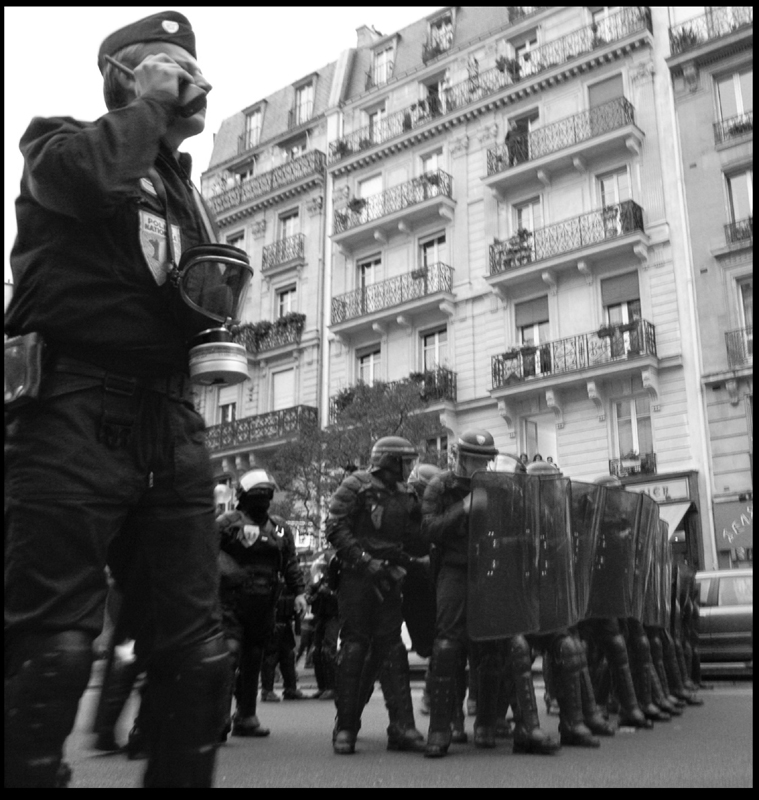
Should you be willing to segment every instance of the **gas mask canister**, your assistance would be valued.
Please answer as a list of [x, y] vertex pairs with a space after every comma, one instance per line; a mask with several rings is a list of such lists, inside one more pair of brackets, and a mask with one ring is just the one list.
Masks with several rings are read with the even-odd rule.
[[239, 325], [247, 291], [253, 273], [247, 254], [242, 250], [231, 245], [214, 243], [192, 246], [182, 253], [178, 267], [170, 275], [171, 281], [178, 290], [182, 299], [191, 312], [190, 329], [196, 331], [189, 340], [189, 365], [191, 381], [206, 386], [217, 386], [237, 384], [249, 378], [246, 347], [233, 341], [232, 330]]

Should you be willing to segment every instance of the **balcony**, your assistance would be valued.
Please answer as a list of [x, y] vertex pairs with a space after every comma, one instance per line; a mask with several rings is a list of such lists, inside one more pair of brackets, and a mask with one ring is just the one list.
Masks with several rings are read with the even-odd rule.
[[333, 241], [344, 248], [351, 249], [375, 239], [384, 242], [392, 231], [410, 232], [414, 226], [429, 222], [441, 216], [449, 220], [453, 218], [452, 176], [440, 170], [436, 170], [366, 198], [354, 198], [345, 209], [334, 210], [334, 224]]
[[545, 184], [550, 183], [551, 174], [564, 169], [573, 167], [583, 172], [587, 171], [587, 161], [604, 157], [614, 152], [622, 153], [626, 150], [637, 153], [642, 146], [644, 135], [635, 124], [635, 109], [623, 96], [599, 106], [568, 117], [534, 131], [510, 137], [509, 143], [487, 151], [487, 176], [482, 181], [494, 192], [501, 195], [521, 184], [537, 179]]
[[629, 457], [617, 459], [613, 459], [609, 461], [609, 470], [610, 474], [622, 478], [634, 475], [656, 474], [657, 470], [656, 453], [649, 453], [641, 456], [633, 455]]
[[729, 223], [724, 226], [726, 243], [728, 247], [743, 246], [752, 245], [753, 239], [753, 216], [745, 219]]
[[273, 169], [243, 181], [241, 184], [207, 199], [208, 204], [218, 217], [226, 217], [235, 211], [240, 211], [243, 206], [250, 210], [261, 205], [267, 205], [275, 199], [275, 194], [287, 191], [294, 192], [310, 183], [309, 179], [322, 179], [326, 166], [326, 158], [324, 153], [314, 150], [306, 153]]
[[490, 246], [488, 282], [494, 290], [503, 296], [507, 287], [524, 282], [540, 275], [546, 283], [552, 283], [555, 276], [552, 270], [575, 266], [587, 276], [593, 259], [605, 259], [628, 252], [642, 261], [646, 259], [648, 239], [643, 227], [643, 209], [633, 201], [628, 200], [533, 231], [522, 229], [506, 241], [497, 241]]
[[723, 144], [735, 140], [743, 140], [749, 137], [753, 138], [753, 110], [747, 113], [714, 123], [715, 145]]
[[[434, 95], [386, 117], [381, 123], [356, 130], [329, 144], [329, 163], [333, 164], [427, 126], [439, 118], [461, 111], [469, 112], [476, 103], [491, 109], [485, 100], [503, 92], [501, 99], [505, 103], [511, 95], [528, 91], [523, 84], [532, 83], [541, 74], [584, 56], [601, 59], [607, 50], [616, 52], [614, 45], [631, 37], [651, 33], [650, 10], [646, 7], [626, 7], [597, 25], [586, 26], [558, 39], [536, 48], [518, 59], [503, 59], [499, 66], [480, 72], [475, 80], [467, 78], [446, 90], [441, 97]], [[534, 7], [537, 14], [544, 7]]]
[[369, 90], [375, 87], [385, 85], [390, 79], [393, 73], [394, 62], [390, 61], [376, 65], [366, 72], [365, 90]]
[[354, 333], [361, 329], [384, 324], [394, 319], [407, 326], [409, 317], [441, 308], [441, 304], [453, 301], [452, 288], [453, 269], [444, 263], [435, 263], [411, 272], [337, 296], [332, 299], [331, 326], [335, 335]]
[[620, 360], [649, 355], [656, 357], [655, 329], [651, 323], [641, 319], [627, 325], [618, 326], [537, 345], [524, 345], [500, 355], [493, 356], [491, 362], [493, 390], [533, 379], [546, 378], [612, 364]]
[[272, 322], [264, 320], [254, 323], [245, 323], [240, 326], [232, 338], [234, 342], [243, 345], [250, 354], [257, 355], [263, 352], [280, 348], [299, 344], [305, 324], [305, 315], [293, 311]]
[[206, 442], [208, 449], [212, 453], [244, 446], [271, 445], [299, 431], [302, 426], [318, 424], [318, 412], [315, 407], [300, 405], [289, 408], [253, 416], [230, 422], [208, 427], [206, 434]]
[[[401, 385], [417, 385], [422, 401], [427, 404], [433, 404], [445, 402], [456, 402], [457, 392], [457, 376], [455, 372], [444, 367], [437, 367], [430, 370], [410, 374], [406, 379], [381, 384], [389, 388]], [[349, 387], [338, 394], [330, 398], [329, 416], [330, 424], [335, 424], [338, 415], [350, 405], [363, 384], [359, 383], [356, 387]]]
[[753, 327], [748, 327], [728, 332], [725, 334], [728, 359], [728, 365], [731, 370], [736, 370], [753, 366]]
[[705, 14], [669, 29], [671, 55], [676, 56], [695, 49], [705, 44], [722, 38], [753, 24], [753, 7], [711, 7]]
[[262, 253], [262, 271], [270, 271], [277, 267], [296, 261], [303, 262], [305, 257], [304, 254], [305, 238], [304, 234], [300, 233], [293, 236], [282, 239], [264, 247]]

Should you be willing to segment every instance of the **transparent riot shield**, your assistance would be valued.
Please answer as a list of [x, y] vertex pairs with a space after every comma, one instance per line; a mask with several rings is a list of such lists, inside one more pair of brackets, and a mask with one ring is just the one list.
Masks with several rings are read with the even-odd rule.
[[562, 629], [576, 624], [579, 620], [578, 606], [574, 573], [574, 550], [572, 538], [570, 480], [558, 475], [532, 475], [528, 477], [538, 533], [539, 547], [540, 632], [546, 633]]
[[538, 534], [534, 510], [530, 503], [535, 501], [526, 475], [489, 472], [476, 472], [472, 478], [471, 506], [469, 524], [468, 611], [467, 625], [470, 638], [477, 640], [497, 639], [540, 630], [540, 590], [538, 567]]
[[659, 516], [658, 507], [655, 500], [642, 493], [637, 517], [635, 546], [635, 557], [631, 616], [636, 619], [642, 621], [647, 582], [649, 578], [652, 553]]
[[633, 591], [635, 572], [635, 539], [638, 511], [642, 495], [626, 491], [622, 488], [604, 486], [601, 493], [601, 510], [598, 539], [593, 564], [591, 579], [590, 599], [586, 616], [590, 618], [619, 618], [631, 616], [633, 605]]
[[651, 555], [646, 586], [643, 610], [643, 624], [650, 626], [658, 626], [661, 615], [661, 581], [662, 559], [662, 539], [661, 524], [657, 506], [656, 513], [651, 522], [652, 529], [651, 548]]
[[579, 619], [586, 617], [590, 596], [591, 576], [599, 532], [602, 506], [601, 501], [602, 486], [572, 480], [570, 484], [574, 567], [574, 573]]
[[669, 544], [669, 525], [665, 522], [660, 520], [661, 540], [661, 611], [661, 617], [660, 626], [668, 630], [670, 622], [671, 612], [672, 559], [671, 548]]

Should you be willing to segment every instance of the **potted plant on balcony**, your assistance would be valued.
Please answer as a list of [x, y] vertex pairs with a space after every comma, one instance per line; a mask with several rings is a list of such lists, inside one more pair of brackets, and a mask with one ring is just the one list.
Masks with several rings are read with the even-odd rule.
[[638, 451], [631, 450], [620, 457], [621, 466], [626, 469], [633, 469], [640, 468], [640, 457]]
[[615, 326], [609, 325], [602, 325], [595, 334], [600, 339], [609, 338], [614, 335], [615, 330]]
[[752, 119], [746, 119], [744, 118], [730, 125], [726, 133], [730, 137], [735, 137], [754, 132], [753, 131], [753, 123]]
[[413, 280], [417, 280], [426, 278], [427, 274], [427, 267], [423, 267], [415, 269], [411, 273], [411, 277]]
[[305, 315], [297, 312], [290, 312], [278, 318], [274, 324], [275, 329], [280, 332], [292, 331], [295, 338], [299, 340], [305, 325]]
[[373, 142], [371, 138], [367, 137], [361, 137], [358, 143], [358, 147], [359, 151], [365, 150], [373, 146]]
[[700, 37], [691, 27], [687, 27], [674, 34], [671, 34], [671, 50], [673, 54], [680, 53], [700, 43]]
[[516, 348], [511, 348], [503, 353], [501, 357], [504, 360], [514, 360], [518, 358], [520, 353], [520, 350]]
[[338, 158], [342, 158], [352, 153], [353, 149], [351, 145], [348, 141], [344, 140], [338, 140], [335, 144], [333, 149], [334, 155]]
[[367, 201], [363, 198], [353, 197], [347, 202], [347, 207], [351, 213], [355, 214], [359, 214], [364, 210]]
[[638, 321], [637, 320], [619, 325], [619, 331], [622, 333], [627, 333], [636, 330], [638, 326]]
[[530, 230], [523, 228], [519, 228], [515, 234], [507, 241], [507, 253], [512, 266], [518, 266], [532, 261], [532, 248], [531, 241], [533, 234]]

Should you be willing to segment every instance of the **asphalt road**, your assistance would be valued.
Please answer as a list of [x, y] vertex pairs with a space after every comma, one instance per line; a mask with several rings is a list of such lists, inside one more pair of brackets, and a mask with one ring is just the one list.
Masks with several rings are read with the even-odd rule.
[[[267, 739], [232, 739], [218, 751], [216, 782], [217, 788], [344, 787], [390, 788], [469, 787], [753, 787], [753, 681], [715, 681], [713, 690], [703, 692], [705, 706], [686, 708], [684, 715], [669, 722], [656, 724], [652, 731], [619, 730], [614, 738], [604, 739], [599, 750], [564, 748], [553, 757], [511, 754], [511, 742], [500, 742], [494, 751], [476, 750], [472, 744], [453, 746], [445, 759], [428, 760], [417, 754], [386, 751], [386, 713], [378, 687], [366, 710], [355, 756], [335, 756], [330, 745], [335, 706], [331, 702], [299, 701], [260, 704], [259, 716], [273, 731]], [[71, 788], [139, 787], [145, 762], [127, 760], [123, 754], [104, 755], [90, 749], [92, 735], [88, 734], [98, 690], [94, 684], [83, 698], [75, 730], [68, 742], [67, 757], [75, 770]], [[539, 702], [542, 728], [557, 735], [558, 717], [545, 717], [543, 702]], [[118, 739], [125, 739], [134, 711], [130, 706], [121, 720]], [[415, 681], [411, 690], [417, 711], [421, 700], [421, 682]], [[426, 733], [428, 719], [417, 712], [417, 728]], [[536, 679], [538, 699], [542, 701], [542, 680]], [[468, 717], [466, 727], [471, 736], [473, 720]], [[303, 690], [314, 689], [304, 677]]]

